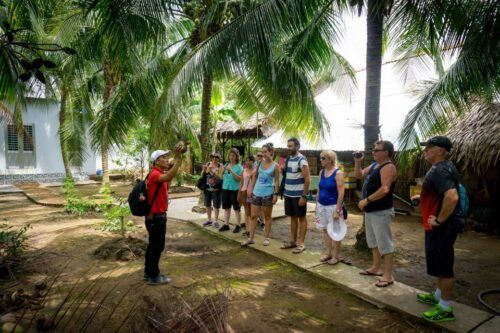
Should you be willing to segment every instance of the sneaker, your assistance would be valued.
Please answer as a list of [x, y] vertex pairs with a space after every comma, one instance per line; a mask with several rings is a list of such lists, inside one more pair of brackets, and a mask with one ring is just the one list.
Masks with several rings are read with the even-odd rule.
[[206, 221], [202, 224], [205, 228], [206, 227], [212, 225], [213, 222], [209, 220], [208, 220]]
[[219, 232], [222, 232], [230, 230], [230, 229], [229, 225], [225, 224], [219, 228]]
[[450, 321], [454, 321], [455, 317], [453, 313], [453, 310], [448, 311], [444, 309], [438, 304], [433, 308], [434, 309], [422, 313], [422, 317], [426, 320], [433, 323], [438, 323]]
[[219, 229], [220, 225], [218, 221], [216, 221], [213, 223], [213, 227], [217, 229]]
[[167, 284], [171, 282], [171, 278], [168, 277], [162, 274], [160, 274], [155, 278], [148, 278], [147, 283], [149, 285], [154, 285]]
[[241, 227], [238, 225], [234, 228], [233, 233], [239, 233], [241, 231]]
[[437, 305], [439, 302], [439, 300], [435, 297], [434, 292], [430, 292], [432, 293], [421, 293], [417, 294], [417, 300], [422, 303], [432, 305]]
[[264, 247], [265, 246], [267, 246], [271, 243], [270, 242], [269, 238], [265, 238], [263, 242]]

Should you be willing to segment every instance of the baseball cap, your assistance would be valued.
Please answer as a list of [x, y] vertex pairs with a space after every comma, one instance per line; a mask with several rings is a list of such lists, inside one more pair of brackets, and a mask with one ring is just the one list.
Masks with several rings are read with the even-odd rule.
[[155, 150], [151, 155], [151, 162], [155, 162], [159, 157], [165, 155], [170, 154], [171, 151], [169, 150]]
[[435, 146], [443, 148], [447, 151], [449, 152], [450, 151], [452, 147], [452, 143], [449, 138], [448, 138], [444, 136], [435, 136], [424, 142], [420, 142], [421, 147], [422, 146]]

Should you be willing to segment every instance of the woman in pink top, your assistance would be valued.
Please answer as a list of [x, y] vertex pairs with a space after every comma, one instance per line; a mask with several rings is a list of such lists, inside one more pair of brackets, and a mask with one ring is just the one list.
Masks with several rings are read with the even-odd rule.
[[255, 159], [253, 155], [249, 154], [246, 159], [243, 174], [241, 178], [241, 183], [240, 190], [241, 192], [246, 191], [247, 194], [245, 203], [241, 203], [244, 208], [245, 218], [245, 232], [242, 234], [247, 235], [247, 226], [249, 225], [251, 214], [251, 196], [248, 196], [248, 193], [252, 193], [251, 182], [252, 175], [255, 171], [254, 165]]

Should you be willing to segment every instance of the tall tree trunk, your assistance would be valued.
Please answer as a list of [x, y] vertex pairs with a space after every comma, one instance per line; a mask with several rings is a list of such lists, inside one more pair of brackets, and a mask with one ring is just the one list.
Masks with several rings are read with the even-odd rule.
[[[102, 115], [104, 123], [104, 127], [102, 132], [101, 145], [102, 170], [103, 174], [102, 179], [102, 186], [104, 187], [109, 184], [108, 156], [109, 152], [109, 142], [108, 121], [109, 123], [111, 108], [105, 108]], [[103, 98], [103, 104], [106, 105], [110, 98], [116, 85], [116, 80], [112, 71], [111, 66], [108, 61], [104, 61], [104, 80], [105, 82]]]
[[[374, 144], [379, 138], [380, 93], [381, 89], [382, 48], [383, 26], [383, 17], [382, 6], [377, 5], [377, 0], [368, 0], [367, 23], [367, 42], [366, 67], [365, 113], [364, 136], [365, 156], [370, 151]], [[365, 225], [363, 220], [363, 224], [356, 236], [357, 241], [355, 247], [359, 249], [367, 249]]]
[[59, 138], [62, 157], [64, 167], [65, 171], [66, 179], [70, 179], [73, 180], [70, 165], [66, 143], [64, 138], [62, 128], [64, 125], [66, 117], [67, 105], [67, 89], [65, 83], [61, 83], [61, 90], [60, 94], [61, 94], [59, 117]]
[[205, 74], [202, 85], [201, 118], [201, 124], [200, 141], [202, 153], [202, 162], [204, 163], [208, 161], [210, 156], [211, 150], [210, 133], [211, 135], [211, 99], [213, 82], [213, 78], [209, 74]]
[[[203, 79], [202, 86], [202, 94], [201, 113], [200, 140], [202, 156], [202, 163], [207, 163], [209, 160], [211, 152], [210, 136], [211, 132], [210, 128], [211, 126], [211, 99], [213, 83], [213, 79], [211, 75], [205, 74]], [[203, 191], [199, 197], [198, 205], [202, 206], [204, 202], [204, 195]]]

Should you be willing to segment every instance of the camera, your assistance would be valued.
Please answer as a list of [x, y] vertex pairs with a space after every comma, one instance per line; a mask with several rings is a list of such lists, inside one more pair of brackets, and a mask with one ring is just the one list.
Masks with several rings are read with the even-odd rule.
[[363, 153], [361, 152], [354, 152], [353, 154], [354, 158], [361, 158], [363, 157]]

